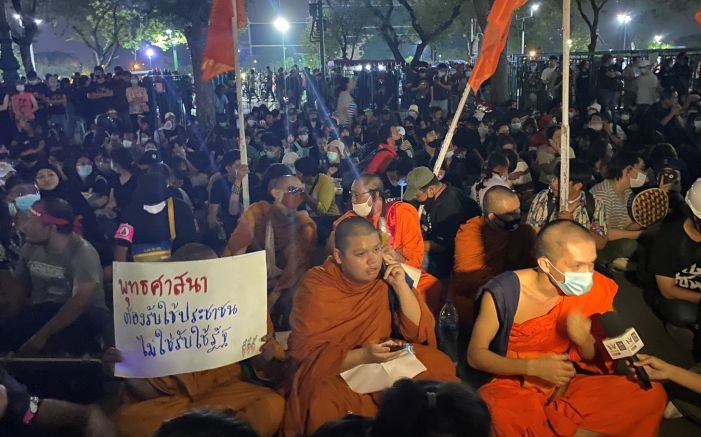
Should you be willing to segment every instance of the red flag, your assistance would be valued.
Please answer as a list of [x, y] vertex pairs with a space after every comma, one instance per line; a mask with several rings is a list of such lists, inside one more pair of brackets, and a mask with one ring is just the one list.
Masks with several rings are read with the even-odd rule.
[[486, 29], [482, 46], [480, 49], [478, 58], [469, 81], [470, 88], [476, 93], [484, 81], [490, 78], [496, 70], [502, 52], [505, 46], [508, 37], [509, 29], [514, 11], [525, 4], [529, 0], [496, 0], [493, 5], [488, 16]]
[[701, 26], [701, 7], [699, 7], [695, 14], [695, 19]]
[[235, 69], [234, 51], [239, 48], [234, 47], [232, 24], [232, 19], [234, 14], [233, 5], [233, 1], [236, 1], [237, 22], [238, 28], [246, 27], [247, 23], [244, 0], [213, 0], [210, 18], [207, 41], [204, 54], [204, 59], [201, 68], [203, 83], [218, 75]]

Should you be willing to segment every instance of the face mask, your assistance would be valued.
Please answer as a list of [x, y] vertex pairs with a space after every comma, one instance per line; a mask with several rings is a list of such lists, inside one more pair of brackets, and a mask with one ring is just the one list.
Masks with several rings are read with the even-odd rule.
[[306, 135], [300, 135], [299, 137], [300, 141], [304, 142], [308, 141], [309, 137], [309, 136], [305, 134]]
[[500, 217], [499, 220], [502, 224], [502, 228], [506, 231], [511, 232], [516, 231], [519, 227], [521, 223], [521, 219], [520, 217], [515, 219], [507, 221], [503, 220]]
[[137, 86], [139, 82], [138, 79], [133, 79], [129, 82], [131, 82], [131, 85], [136, 86]]
[[418, 115], [418, 113], [414, 111], [409, 111], [408, 113], [411, 117], [416, 118]]
[[630, 115], [626, 114], [622, 114], [624, 115], [621, 115], [621, 121], [625, 122], [629, 122], [630, 120]]
[[93, 170], [93, 169], [92, 165], [79, 165], [81, 166], [77, 166], [77, 172], [79, 176], [83, 178], [87, 177], [92, 174]]
[[151, 205], [143, 205], [143, 209], [148, 213], [154, 215], [159, 213], [164, 210], [166, 206], [166, 202], [164, 201], [157, 204]]
[[451, 151], [447, 151], [445, 157], [446, 159], [450, 159], [454, 157], [455, 152], [452, 149]]
[[439, 148], [441, 145], [441, 141], [437, 139], [430, 142], [428, 145], [430, 148], [435, 149]]
[[330, 162], [338, 162], [339, 160], [339, 156], [338, 152], [332, 151], [327, 151], [327, 157]]
[[641, 187], [646, 183], [647, 179], [647, 174], [643, 172], [638, 172], [637, 176], [630, 181], [631, 188], [637, 188]]
[[297, 210], [301, 204], [303, 199], [300, 193], [285, 193], [282, 200], [282, 204], [286, 207], [291, 210]]
[[488, 131], [488, 128], [486, 127], [478, 127], [478, 134], [483, 137], [487, 135]]
[[572, 296], [580, 296], [589, 292], [593, 285], [593, 272], [566, 272], [564, 273], [560, 271], [548, 260], [550, 267], [564, 276], [564, 282], [556, 281], [553, 276], [548, 273], [548, 275], [556, 285], [565, 295]]
[[466, 73], [466, 77], [470, 78], [469, 77], [471, 76], [472, 72], [471, 70], [467, 70]]
[[361, 217], [365, 217], [369, 216], [372, 210], [373, 202], [371, 196], [366, 203], [357, 204], [353, 203], [352, 206], [354, 213]]
[[16, 205], [14, 204], [16, 203], [9, 203], [8, 206], [8, 210], [10, 218], [11, 218], [17, 215], [18, 210]]
[[516, 131], [521, 130], [522, 124], [520, 123], [512, 123], [510, 128]]
[[40, 193], [33, 193], [16, 198], [15, 202], [14, 202], [17, 208], [20, 212], [25, 212], [29, 210], [32, 205], [41, 199]]
[[599, 123], [594, 123], [589, 126], [592, 130], [596, 131], [600, 131], [603, 129], [603, 125]]
[[251, 119], [247, 121], [247, 125], [250, 127], [255, 127], [257, 123], [256, 120]]
[[123, 140], [122, 145], [123, 143], [123, 147], [127, 148], [131, 148], [133, 143], [129, 140]]
[[694, 126], [696, 131], [701, 131], [701, 120], [695, 120], [694, 122]]
[[474, 114], [475, 118], [479, 121], [482, 121], [483, 117], [484, 119], [485, 113], [482, 111], [476, 111]]
[[267, 158], [272, 159], [277, 159], [277, 156], [275, 152], [273, 151], [266, 151], [265, 154]]
[[25, 86], [23, 85], [17, 85], [16, 88], [17, 91], [20, 92], [24, 92], [25, 88]]
[[164, 123], [163, 129], [167, 130], [171, 130], [174, 129], [173, 121], [169, 120]]

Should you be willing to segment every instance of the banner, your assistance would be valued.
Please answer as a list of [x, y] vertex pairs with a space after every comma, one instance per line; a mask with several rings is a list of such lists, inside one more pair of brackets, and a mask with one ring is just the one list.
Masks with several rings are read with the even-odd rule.
[[113, 272], [113, 299], [116, 348], [122, 352], [124, 360], [115, 366], [115, 376], [137, 378], [151, 378], [218, 368], [257, 355], [267, 332], [267, 281], [265, 251], [218, 259], [186, 262], [134, 263], [115, 262]]

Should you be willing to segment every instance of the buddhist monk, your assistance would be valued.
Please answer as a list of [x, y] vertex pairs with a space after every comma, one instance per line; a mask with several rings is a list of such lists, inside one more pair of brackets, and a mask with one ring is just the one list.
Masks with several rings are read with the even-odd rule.
[[[281, 396], [269, 388], [248, 382], [244, 370], [253, 371], [253, 361], [257, 358], [262, 362], [284, 359], [284, 353], [272, 334], [272, 327], [269, 320], [269, 336], [264, 338], [268, 341], [261, 347], [262, 355], [249, 360], [215, 369], [158, 378], [125, 380], [126, 389], [124, 395], [125, 404], [116, 412], [113, 418], [120, 436], [129, 437], [151, 437], [164, 421], [178, 416], [191, 409], [231, 409], [237, 412], [237, 416], [248, 422], [261, 436], [272, 436], [277, 433], [283, 417], [285, 402]], [[184, 246], [175, 253], [173, 261], [190, 261], [216, 258], [216, 254], [207, 246], [192, 243]], [[104, 361], [113, 363], [121, 360], [121, 353], [112, 347], [106, 354]]]
[[[429, 307], [435, 316], [440, 311], [445, 298], [443, 285], [437, 278], [425, 272], [422, 267], [425, 249], [417, 210], [411, 205], [402, 201], [386, 202], [383, 196], [384, 186], [381, 178], [373, 174], [363, 174], [360, 178], [354, 181], [351, 188], [351, 199], [353, 203], [353, 209], [342, 216], [334, 223], [334, 229], [343, 221], [349, 217], [359, 216], [365, 218], [379, 231], [383, 245], [383, 253], [386, 261], [403, 263], [420, 270], [421, 274], [416, 288], [420, 297]], [[332, 232], [327, 247], [330, 253], [333, 247], [334, 236]]]
[[349, 413], [373, 417], [377, 411], [378, 393], [360, 394], [352, 391], [340, 374], [361, 364], [389, 362], [399, 355], [389, 349], [400, 341], [411, 342], [416, 356], [427, 369], [415, 377], [456, 382], [455, 368], [450, 359], [436, 348], [435, 321], [427, 306], [418, 298], [415, 290], [409, 287], [404, 270], [399, 263], [388, 264], [383, 270], [382, 242], [376, 230], [365, 218], [349, 217], [336, 228], [334, 252], [323, 265], [309, 270], [297, 292], [291, 317], [292, 332], [288, 344], [288, 352], [295, 368], [282, 431], [282, 436], [294, 436], [311, 434], [326, 422], [338, 419]]
[[449, 294], [458, 311], [460, 327], [467, 329], [472, 326], [473, 318], [474, 297], [478, 289], [492, 278], [505, 271], [535, 266], [533, 251], [535, 239], [535, 231], [529, 226], [521, 223], [520, 201], [516, 193], [507, 187], [493, 186], [485, 193], [482, 203], [483, 208], [481, 216], [470, 219], [459, 228], [455, 241], [455, 263]]
[[[294, 291], [310, 265], [310, 257], [316, 241], [316, 225], [306, 211], [298, 211], [305, 187], [301, 181], [284, 165], [273, 164], [267, 171], [261, 183], [267, 188], [268, 199], [257, 202], [245, 210], [230, 238], [224, 255], [236, 255], [265, 249], [268, 269], [269, 308], [274, 316], [275, 327], [280, 330], [288, 330], [287, 321]], [[284, 295], [279, 306], [273, 309], [279, 298]]]
[[537, 268], [506, 272], [494, 278], [481, 289], [478, 295], [479, 310], [468, 349], [468, 361], [472, 367], [494, 375], [494, 379], [479, 390], [491, 412], [495, 436], [621, 436], [650, 437], [657, 436], [666, 400], [664, 389], [656, 382], [650, 390], [643, 390], [637, 382], [624, 376], [611, 374], [612, 364], [600, 340], [606, 336], [598, 322], [598, 316], [611, 310], [617, 287], [614, 281], [594, 271], [596, 244], [589, 231], [573, 221], [559, 220], [547, 224], [541, 231], [536, 244]]

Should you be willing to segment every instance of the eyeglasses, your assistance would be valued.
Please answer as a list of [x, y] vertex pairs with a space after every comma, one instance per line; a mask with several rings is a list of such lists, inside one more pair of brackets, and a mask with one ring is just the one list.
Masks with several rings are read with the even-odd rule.
[[287, 193], [292, 194], [301, 194], [304, 190], [304, 189], [300, 187], [291, 186], [287, 188]]
[[359, 193], [351, 192], [351, 196], [352, 200], [354, 198], [356, 199], [366, 194], [370, 194], [371, 192], [372, 191], [367, 191], [365, 192]]

